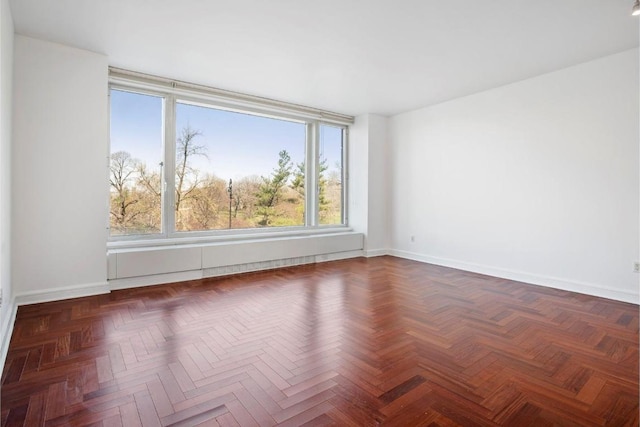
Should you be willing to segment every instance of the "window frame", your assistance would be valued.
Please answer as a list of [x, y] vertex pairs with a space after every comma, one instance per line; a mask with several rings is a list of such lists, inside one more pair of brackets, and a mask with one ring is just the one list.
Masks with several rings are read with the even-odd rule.
[[162, 156], [161, 181], [160, 225], [161, 229], [159, 233], [133, 234], [111, 235], [110, 209], [111, 203], [111, 191], [108, 192], [108, 198], [107, 203], [109, 215], [107, 217], [107, 229], [108, 241], [137, 240], [155, 240], [161, 238], [166, 238], [165, 233], [166, 228], [165, 197], [166, 190], [165, 185], [165, 174], [167, 169], [166, 158], [167, 122], [166, 124], [167, 112], [167, 94], [147, 88], [132, 88], [126, 85], [109, 83], [108, 90], [109, 132], [108, 139], [109, 143], [107, 159], [107, 171], [108, 177], [107, 182], [108, 184], [110, 176], [111, 148], [111, 137], [110, 133], [111, 125], [111, 91], [114, 90], [131, 93], [157, 97], [162, 99], [162, 134], [160, 150], [160, 155]]
[[348, 190], [347, 179], [348, 181], [348, 172], [347, 168], [348, 160], [348, 153], [347, 144], [349, 132], [349, 126], [342, 126], [331, 123], [320, 122], [317, 124], [316, 141], [317, 141], [316, 146], [317, 151], [316, 160], [316, 185], [315, 198], [316, 202], [319, 202], [320, 190], [320, 181], [319, 177], [320, 167], [320, 127], [324, 125], [325, 126], [341, 129], [342, 144], [341, 151], [341, 224], [320, 224], [320, 210], [316, 208], [316, 223], [318, 227], [326, 227], [324, 228], [348, 224], [347, 194]]
[[[156, 77], [118, 69], [110, 68], [108, 91], [109, 97], [109, 121], [111, 121], [111, 90], [161, 97], [163, 102], [162, 115], [163, 137], [162, 144], [163, 164], [161, 178], [161, 233], [111, 235], [109, 216], [107, 220], [109, 247], [135, 246], [148, 241], [150, 245], [163, 243], [176, 244], [267, 237], [282, 237], [348, 230], [348, 146], [349, 125], [355, 121], [353, 117], [263, 98]], [[175, 200], [176, 112], [178, 102], [208, 108], [300, 123], [304, 123], [306, 131], [305, 152], [305, 224], [297, 226], [265, 227], [184, 231], [176, 231], [174, 204]], [[321, 124], [342, 129], [341, 213], [342, 223], [321, 225], [319, 219], [319, 135]], [[109, 154], [107, 162], [109, 164], [111, 152], [111, 140], [109, 136]], [[315, 191], [309, 192], [310, 187]]]

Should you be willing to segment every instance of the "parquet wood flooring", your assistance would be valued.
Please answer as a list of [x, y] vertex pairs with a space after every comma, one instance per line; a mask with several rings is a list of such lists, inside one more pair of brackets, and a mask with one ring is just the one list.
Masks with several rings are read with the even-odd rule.
[[20, 307], [2, 378], [1, 422], [3, 426], [328, 426], [414, 426], [638, 426], [638, 306], [390, 257], [348, 260], [228, 277], [117, 291], [105, 295]]

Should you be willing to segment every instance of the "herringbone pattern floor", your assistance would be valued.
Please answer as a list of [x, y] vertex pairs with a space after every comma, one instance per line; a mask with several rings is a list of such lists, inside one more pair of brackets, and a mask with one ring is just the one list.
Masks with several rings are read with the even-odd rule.
[[334, 262], [238, 276], [119, 291], [107, 295], [21, 307], [2, 378], [2, 425], [93, 426], [316, 425], [548, 426], [638, 426], [638, 306], [518, 283], [390, 257]]

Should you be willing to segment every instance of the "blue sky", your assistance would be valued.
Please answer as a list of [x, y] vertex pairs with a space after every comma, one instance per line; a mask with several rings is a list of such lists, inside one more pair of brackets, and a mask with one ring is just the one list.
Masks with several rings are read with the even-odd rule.
[[111, 106], [110, 128], [111, 152], [127, 151], [135, 158], [143, 161], [149, 165], [161, 163], [162, 159], [162, 98], [152, 96], [134, 95], [127, 92], [112, 90], [110, 98]]
[[[277, 165], [279, 150], [287, 150], [294, 164], [304, 161], [305, 139], [305, 125], [301, 123], [274, 119], [208, 108], [178, 102], [176, 116], [178, 132], [188, 125], [202, 134], [196, 137], [196, 143], [206, 147], [207, 157], [201, 156], [194, 157], [192, 165], [205, 173], [212, 173], [225, 180], [232, 179], [236, 180], [249, 175], [269, 175]], [[111, 152], [128, 151], [134, 157], [150, 165], [158, 165], [162, 160], [162, 98], [112, 90], [111, 95]], [[327, 158], [330, 169], [334, 169], [341, 156], [341, 129], [323, 125], [321, 129], [320, 151]]]

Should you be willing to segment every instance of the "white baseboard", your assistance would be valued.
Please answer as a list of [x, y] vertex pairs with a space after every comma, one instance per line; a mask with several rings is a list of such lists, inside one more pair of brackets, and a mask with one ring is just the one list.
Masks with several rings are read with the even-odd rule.
[[368, 258], [373, 257], [375, 257], [389, 255], [389, 249], [372, 249], [370, 250], [365, 250], [364, 252], [364, 256]]
[[110, 292], [109, 284], [106, 282], [100, 282], [87, 284], [75, 285], [51, 289], [44, 291], [29, 291], [15, 295], [15, 303], [17, 306], [69, 299], [104, 294]]
[[9, 303], [9, 307], [4, 311], [5, 315], [0, 319], [1, 331], [2, 335], [0, 338], [0, 370], [4, 367], [15, 322], [17, 311], [17, 305], [13, 297]]
[[325, 262], [335, 261], [353, 258], [362, 257], [364, 252], [361, 250], [356, 250], [354, 251], [350, 251], [333, 253], [318, 255], [316, 255], [315, 260], [316, 263]]
[[391, 249], [388, 254], [398, 257], [462, 270], [506, 279], [541, 286], [553, 288], [620, 301], [636, 304], [640, 304], [640, 295], [632, 292], [623, 291], [599, 285], [566, 280], [553, 277], [532, 274], [524, 272], [505, 269], [432, 256], [406, 251]]

